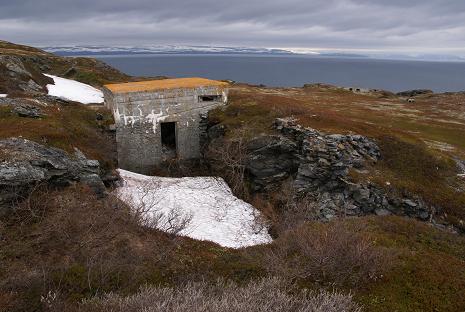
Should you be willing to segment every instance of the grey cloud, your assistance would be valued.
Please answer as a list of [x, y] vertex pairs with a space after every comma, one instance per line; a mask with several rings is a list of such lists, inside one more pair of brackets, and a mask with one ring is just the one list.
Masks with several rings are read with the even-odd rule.
[[0, 39], [33, 44], [112, 44], [116, 45], [175, 44], [210, 44], [331, 49], [372, 50], [399, 50], [425, 52], [438, 50], [465, 53], [465, 0], [301, 0], [173, 0], [169, 1], [151, 0], [0, 0]]

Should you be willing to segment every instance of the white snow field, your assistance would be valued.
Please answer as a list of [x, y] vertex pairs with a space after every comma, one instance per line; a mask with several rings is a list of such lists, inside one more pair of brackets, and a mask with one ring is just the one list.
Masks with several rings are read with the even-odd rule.
[[171, 178], [147, 176], [119, 169], [118, 170], [123, 180], [123, 185], [116, 190], [117, 196], [137, 211], [142, 211], [148, 219], [158, 221], [152, 225], [161, 230], [170, 231], [168, 219], [177, 219], [169, 217], [177, 216], [179, 220], [191, 219], [184, 229], [180, 231], [179, 235], [187, 236], [195, 239], [211, 241], [225, 247], [237, 248], [268, 243], [272, 241], [258, 210], [249, 204], [235, 197], [223, 179], [212, 177], [197, 177]]
[[46, 74], [43, 74], [54, 80], [54, 84], [48, 84], [47, 87], [49, 95], [60, 97], [73, 101], [80, 102], [84, 104], [99, 103], [103, 103], [104, 100], [103, 93], [99, 90], [89, 85], [76, 81], [55, 76]]

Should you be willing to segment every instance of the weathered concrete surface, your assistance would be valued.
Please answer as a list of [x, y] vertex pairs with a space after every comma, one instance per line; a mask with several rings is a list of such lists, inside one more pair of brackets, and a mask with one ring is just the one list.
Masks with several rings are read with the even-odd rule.
[[[201, 132], [200, 127], [201, 115], [216, 107], [223, 105], [227, 102], [227, 89], [219, 86], [208, 86], [204, 87], [191, 88], [122, 93], [113, 93], [108, 89], [104, 89], [105, 105], [113, 111], [116, 124], [116, 136], [119, 167], [127, 170], [144, 174], [150, 174], [152, 170], [171, 154], [164, 152], [161, 140], [161, 122], [176, 122], [176, 157], [180, 159], [198, 158], [200, 154], [200, 142]], [[201, 101], [200, 96], [219, 96], [212, 101]]]

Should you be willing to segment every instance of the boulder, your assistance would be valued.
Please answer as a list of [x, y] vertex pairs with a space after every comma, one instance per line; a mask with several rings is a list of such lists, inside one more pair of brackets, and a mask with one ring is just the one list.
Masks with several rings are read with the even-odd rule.
[[18, 138], [8, 138], [10, 139], [0, 140], [0, 215], [4, 215], [11, 211], [11, 202], [25, 197], [32, 187], [40, 183], [46, 183], [53, 187], [59, 187], [68, 186], [78, 181], [88, 184], [95, 193], [102, 196], [105, 194], [105, 187], [99, 176], [100, 172], [99, 162], [95, 160], [90, 160], [86, 158], [82, 152], [76, 149], [74, 157], [59, 149], [45, 146], [26, 139]]

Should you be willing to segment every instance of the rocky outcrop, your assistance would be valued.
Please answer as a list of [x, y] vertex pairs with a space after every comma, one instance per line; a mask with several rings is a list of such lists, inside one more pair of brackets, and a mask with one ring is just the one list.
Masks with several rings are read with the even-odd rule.
[[0, 93], [22, 92], [35, 93], [46, 92], [46, 84], [53, 83], [53, 80], [45, 76], [34, 67], [29, 65], [28, 62], [24, 61], [21, 57], [8, 55], [0, 55], [0, 88], [2, 89]]
[[431, 218], [431, 209], [420, 200], [416, 199], [399, 197], [371, 183], [356, 183], [351, 181], [349, 173], [351, 169], [356, 170], [362, 170], [367, 164], [377, 162], [380, 157], [380, 151], [375, 141], [360, 135], [354, 135], [326, 134], [316, 130], [299, 126], [291, 119], [277, 119], [273, 127], [279, 131], [280, 135], [266, 135], [255, 138], [249, 142], [246, 168], [254, 191], [275, 191], [280, 188], [284, 180], [290, 179], [297, 196], [310, 197], [317, 201], [319, 209], [316, 213], [319, 219], [327, 220], [337, 216], [358, 216], [370, 214], [387, 215], [393, 214], [409, 216], [423, 220]]
[[41, 104], [46, 105], [39, 101], [31, 99], [21, 98], [0, 98], [0, 106], [11, 106], [11, 111], [21, 117], [36, 118], [40, 118], [45, 116], [40, 107], [37, 107]]
[[420, 95], [429, 94], [433, 94], [433, 92], [432, 90], [424, 89], [417, 89], [415, 90], [411, 90], [399, 92], [396, 94], [397, 96], [406, 97], [414, 97]]
[[276, 189], [281, 185], [282, 181], [295, 174], [298, 170], [300, 159], [300, 150], [301, 148], [297, 142], [283, 136], [275, 135], [259, 136], [253, 139], [248, 143], [247, 150], [247, 154], [246, 169], [252, 183], [252, 187], [254, 191], [268, 191]]
[[39, 144], [22, 138], [9, 138], [11, 139], [0, 140], [0, 215], [4, 215], [11, 210], [11, 202], [22, 198], [27, 195], [31, 188], [40, 183], [46, 183], [54, 187], [67, 186], [75, 182], [80, 181], [89, 185], [97, 195], [103, 196], [105, 193], [105, 187], [99, 175], [100, 171], [99, 161], [94, 160], [90, 160], [85, 157], [83, 153], [76, 149], [74, 158], [62, 150], [56, 148], [48, 147]]
[[12, 111], [17, 114], [21, 117], [36, 118], [40, 118], [44, 116], [44, 115], [41, 110], [41, 109], [35, 106], [26, 104], [22, 104], [22, 105], [15, 106]]

